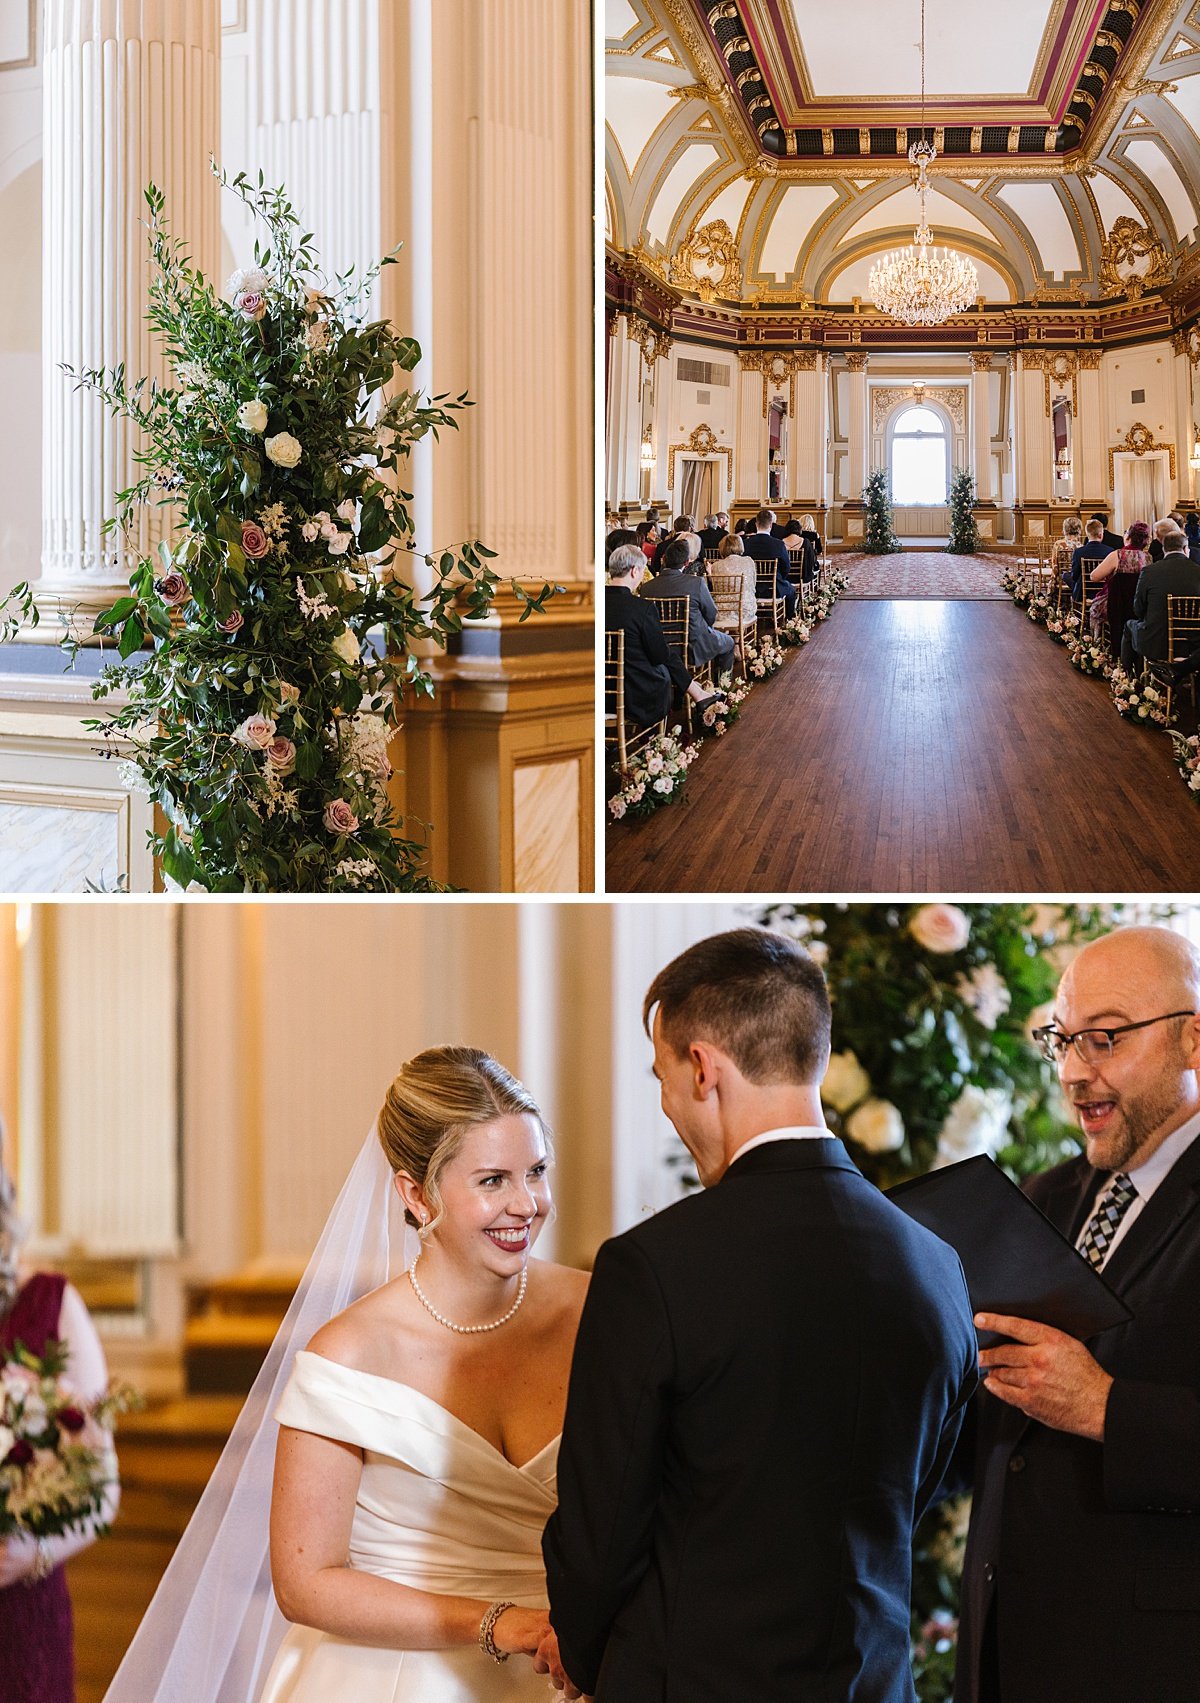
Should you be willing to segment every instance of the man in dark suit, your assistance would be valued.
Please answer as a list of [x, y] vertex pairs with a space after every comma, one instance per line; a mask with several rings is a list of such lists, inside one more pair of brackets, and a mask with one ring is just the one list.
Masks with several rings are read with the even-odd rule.
[[649, 727], [663, 719], [686, 693], [702, 709], [719, 695], [706, 693], [696, 684], [682, 659], [667, 645], [656, 608], [650, 601], [635, 595], [647, 568], [644, 554], [636, 545], [619, 546], [608, 558], [605, 603], [605, 630], [625, 632], [624, 663], [625, 718], [638, 727]]
[[729, 517], [726, 512], [721, 511], [708, 518], [705, 526], [700, 533], [701, 547], [704, 553], [717, 550], [728, 531]]
[[690, 604], [688, 630], [688, 661], [694, 668], [712, 662], [718, 675], [733, 664], [734, 640], [732, 634], [716, 629], [717, 609], [708, 582], [693, 569], [698, 565], [699, 540], [696, 534], [675, 538], [663, 554], [660, 572], [641, 586], [642, 598], [686, 598]]
[[1078, 601], [1081, 595], [1083, 576], [1110, 553], [1103, 541], [1103, 529], [1099, 521], [1094, 518], [1087, 523], [1085, 542], [1073, 550], [1068, 577], [1068, 589], [1073, 601]]
[[963, 1573], [955, 1703], [1185, 1703], [1197, 1695], [1200, 1657], [1200, 1239], [1200, 955], [1182, 936], [1162, 927], [1118, 930], [1083, 949], [1068, 967], [1057, 994], [1053, 1023], [1039, 1033], [1082, 1131], [1087, 1155], [1058, 1166], [1026, 1185], [1034, 1202], [1079, 1248], [1131, 1310], [1131, 1320], [1083, 1342], [1031, 1321], [980, 1314], [976, 1322], [1012, 1340], [980, 1354], [986, 1382], [973, 1407], [978, 1436], [973, 1509]]
[[741, 929], [697, 943], [656, 976], [644, 1003], [664, 1110], [694, 1158], [703, 1189], [601, 1247], [577, 1339], [558, 1469], [559, 1507], [543, 1535], [555, 1649], [542, 1647], [545, 1667], [600, 1703], [868, 1703], [913, 1703], [908, 1631], [912, 1525], [940, 1481], [976, 1380], [976, 1340], [958, 1257], [870, 1186], [823, 1124], [819, 1086], [829, 1058], [830, 1007], [822, 973], [797, 943], [761, 929]]
[[660, 569], [662, 556], [666, 549], [675, 539], [691, 532], [694, 526], [693, 518], [686, 514], [680, 514], [675, 520], [670, 533], [664, 533], [657, 546], [651, 561], [651, 571], [657, 573]]
[[1102, 540], [1105, 546], [1105, 554], [1123, 547], [1123, 539], [1117, 534], [1109, 530], [1109, 518], [1107, 514], [1102, 512], [1097, 512], [1090, 518], [1101, 526]]
[[790, 557], [782, 541], [773, 536], [774, 514], [769, 508], [759, 510], [755, 518], [753, 531], [748, 531], [744, 538], [744, 553], [762, 565], [757, 570], [761, 596], [773, 594], [784, 601], [787, 617], [794, 613], [797, 596], [796, 588], [789, 580]]
[[1185, 534], [1177, 531], [1166, 534], [1163, 541], [1166, 552], [1161, 561], [1149, 564], [1139, 576], [1134, 596], [1133, 617], [1127, 621], [1121, 643], [1121, 663], [1128, 674], [1134, 672], [1138, 658], [1157, 660], [1166, 658], [1168, 649], [1167, 596], [1172, 595], [1200, 595], [1200, 564], [1191, 561], [1187, 553]]

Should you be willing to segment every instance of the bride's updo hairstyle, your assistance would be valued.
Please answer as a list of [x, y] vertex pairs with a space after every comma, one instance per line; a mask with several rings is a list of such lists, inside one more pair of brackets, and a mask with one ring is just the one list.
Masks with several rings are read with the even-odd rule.
[[[538, 1106], [524, 1085], [490, 1055], [476, 1048], [441, 1047], [425, 1050], [406, 1063], [390, 1086], [377, 1120], [382, 1147], [393, 1172], [404, 1173], [423, 1188], [435, 1215], [424, 1231], [432, 1231], [441, 1220], [443, 1208], [438, 1187], [439, 1176], [456, 1155], [468, 1130], [507, 1115], [532, 1115], [546, 1140], [548, 1158], [552, 1153], [550, 1132]], [[404, 1219], [412, 1228], [422, 1228], [408, 1208]]]

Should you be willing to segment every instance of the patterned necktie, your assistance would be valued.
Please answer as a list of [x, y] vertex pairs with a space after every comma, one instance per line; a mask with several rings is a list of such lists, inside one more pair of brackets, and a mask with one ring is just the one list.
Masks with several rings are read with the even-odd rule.
[[1102, 1195], [1078, 1245], [1079, 1250], [1095, 1269], [1102, 1267], [1118, 1227], [1131, 1202], [1137, 1198], [1137, 1191], [1126, 1174], [1119, 1171], [1113, 1175], [1108, 1186]]

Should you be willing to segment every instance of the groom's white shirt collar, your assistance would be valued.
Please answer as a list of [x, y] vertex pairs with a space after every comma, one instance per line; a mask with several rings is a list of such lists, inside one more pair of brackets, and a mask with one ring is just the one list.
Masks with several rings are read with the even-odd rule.
[[797, 1140], [823, 1138], [834, 1139], [833, 1132], [823, 1126], [786, 1126], [764, 1132], [744, 1143], [731, 1158], [731, 1164], [753, 1149], [769, 1143], [784, 1140]]

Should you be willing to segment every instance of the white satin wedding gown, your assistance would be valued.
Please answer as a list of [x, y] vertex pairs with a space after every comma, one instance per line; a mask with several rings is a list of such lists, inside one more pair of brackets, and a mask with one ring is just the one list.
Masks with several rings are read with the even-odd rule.
[[[426, 1591], [543, 1608], [547, 1606], [540, 1542], [543, 1526], [556, 1505], [557, 1438], [521, 1468], [510, 1463], [497, 1449], [431, 1398], [402, 1383], [347, 1368], [302, 1350], [275, 1414], [281, 1423], [360, 1447], [365, 1459], [350, 1537], [351, 1566]], [[551, 1694], [549, 1678], [535, 1674], [527, 1656], [497, 1664], [476, 1647], [410, 1652], [365, 1647], [310, 1628], [292, 1626], [266, 1680], [260, 1703], [465, 1703], [546, 1703]]]

